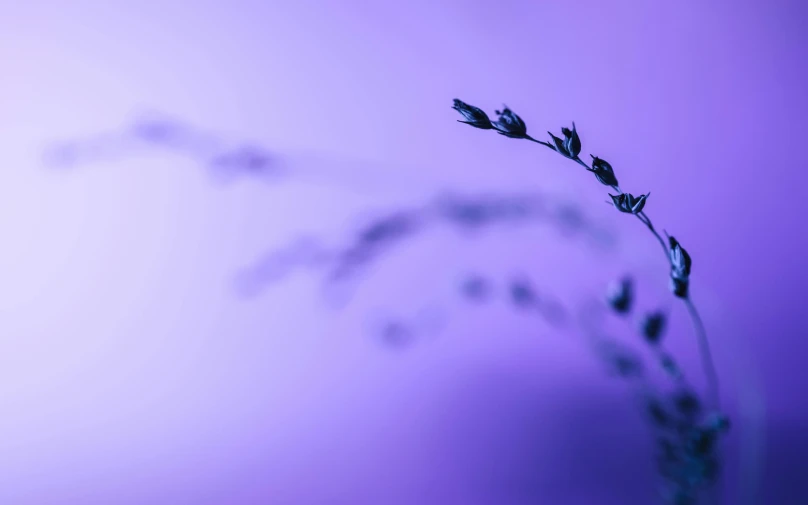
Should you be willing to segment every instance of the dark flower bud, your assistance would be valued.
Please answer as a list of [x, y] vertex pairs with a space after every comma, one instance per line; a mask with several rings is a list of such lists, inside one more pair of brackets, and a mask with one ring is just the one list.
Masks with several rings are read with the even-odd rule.
[[619, 195], [613, 195], [609, 194], [615, 207], [620, 211], [625, 213], [638, 214], [643, 210], [647, 199], [650, 195], [650, 193], [636, 197], [628, 193], [623, 193]]
[[677, 297], [686, 298], [688, 294], [689, 278], [691, 271], [692, 261], [690, 256], [674, 237], [669, 236], [669, 249], [671, 268], [671, 289]]
[[665, 328], [666, 318], [664, 313], [660, 312], [653, 312], [645, 315], [641, 321], [640, 326], [642, 334], [649, 343], [654, 344], [660, 340]]
[[687, 252], [674, 237], [669, 236], [670, 256], [672, 268], [675, 270], [678, 277], [687, 277], [690, 275], [692, 262], [691, 258]]
[[606, 298], [609, 305], [617, 312], [624, 315], [630, 311], [633, 298], [633, 287], [631, 279], [627, 277], [618, 282], [612, 283], [609, 287]]
[[670, 244], [671, 266], [673, 269], [676, 276], [684, 278], [690, 276], [690, 270], [692, 263], [690, 256], [681, 244], [674, 237], [668, 237], [668, 241]]
[[548, 133], [551, 137], [552, 141], [549, 147], [551, 147], [564, 156], [571, 159], [577, 159], [581, 149], [581, 141], [578, 135], [574, 122], [572, 130], [563, 126], [562, 130], [563, 140], [548, 131]]
[[480, 129], [489, 129], [494, 128], [486, 113], [482, 109], [465, 103], [458, 99], [454, 99], [454, 104], [452, 108], [458, 111], [465, 119], [466, 121], [458, 120], [458, 122], [464, 123]]
[[611, 165], [607, 162], [595, 156], [589, 155], [593, 158], [591, 170], [589, 167], [588, 170], [594, 174], [599, 182], [607, 186], [618, 186], [618, 182], [614, 173]]
[[682, 279], [674, 277], [671, 277], [670, 287], [675, 296], [682, 298], [687, 298], [689, 290], [689, 279]]
[[492, 123], [493, 128], [499, 133], [509, 138], [524, 139], [528, 138], [526, 130], [526, 125], [522, 119], [506, 106], [505, 105], [502, 111], [497, 110], [496, 113], [499, 117], [497, 121]]

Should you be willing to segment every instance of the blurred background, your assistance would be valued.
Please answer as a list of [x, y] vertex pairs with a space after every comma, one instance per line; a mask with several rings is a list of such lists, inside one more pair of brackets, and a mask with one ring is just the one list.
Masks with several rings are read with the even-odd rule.
[[[808, 274], [803, 253], [808, 242], [798, 205], [804, 200], [808, 10], [801, 1], [427, 1], [165, 2], [0, 0], [0, 231], [0, 503], [12, 505], [179, 504], [619, 504], [653, 502], [657, 487], [650, 432], [629, 386], [609, 376], [580, 335], [511, 306], [506, 285], [512, 278], [530, 278], [542, 295], [577, 311], [604, 292], [609, 281], [628, 272], [638, 279], [638, 307], [670, 311], [666, 343], [699, 388], [705, 384], [685, 307], [670, 300], [665, 259], [643, 226], [605, 205], [606, 193], [589, 173], [540, 146], [458, 124], [453, 97], [493, 112], [505, 103], [523, 118], [535, 138], [575, 121], [587, 152], [610, 160], [625, 191], [651, 194], [646, 209], [658, 227], [675, 234], [693, 256], [693, 296], [705, 318], [733, 427], [726, 444], [725, 503], [807, 503], [808, 410], [804, 310]], [[335, 261], [364, 226], [395, 215], [409, 231], [372, 259], [347, 255], [361, 265], [334, 282]], [[493, 197], [506, 202], [525, 194], [543, 210], [478, 226], [436, 211], [452, 200]], [[471, 274], [491, 280], [480, 304], [461, 292]], [[633, 323], [624, 323], [616, 335], [630, 345], [643, 345]]]

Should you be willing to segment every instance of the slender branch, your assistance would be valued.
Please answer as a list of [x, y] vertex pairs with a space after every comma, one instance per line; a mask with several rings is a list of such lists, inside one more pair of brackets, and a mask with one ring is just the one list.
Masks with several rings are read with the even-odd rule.
[[[649, 217], [643, 212], [634, 215], [653, 233], [661, 245], [667, 258], [669, 255], [668, 248], [664, 241], [654, 227]], [[585, 162], [578, 157], [573, 160], [588, 170], [592, 170]], [[622, 193], [621, 189], [617, 185], [609, 186], [619, 193]], [[547, 145], [549, 145], [539, 141], [535, 141]]]
[[[694, 326], [703, 369], [707, 383], [707, 398], [710, 408], [719, 409], [719, 383], [704, 324], [698, 311], [687, 291], [690, 271], [690, 256], [669, 236], [670, 247], [654, 226], [649, 216], [642, 211], [647, 194], [637, 198], [620, 190], [610, 164], [594, 156], [591, 167], [578, 156], [581, 150], [581, 143], [573, 121], [572, 129], [562, 128], [563, 140], [548, 132], [553, 142], [540, 141], [527, 135], [524, 121], [507, 108], [496, 112], [500, 117], [497, 124], [492, 124], [485, 113], [481, 109], [465, 104], [455, 98], [454, 108], [472, 121], [468, 124], [481, 128], [495, 127], [498, 132], [511, 138], [522, 138], [545, 146], [580, 165], [597, 176], [598, 181], [608, 186], [620, 196], [612, 196], [613, 204], [622, 212], [630, 212], [652, 233], [662, 248], [672, 276], [672, 288], [677, 298], [682, 298]], [[691, 469], [688, 462], [688, 467], [675, 469], [675, 474], [664, 474], [669, 478], [673, 477], [673, 491], [678, 496], [690, 497], [692, 493], [703, 489], [705, 482], [714, 484], [713, 490], [708, 490], [707, 501], [712, 505], [719, 505], [722, 501], [717, 477], [710, 477], [703, 471]], [[684, 377], [674, 368], [675, 362], [661, 363], [677, 382], [685, 383]], [[686, 444], [684, 454], [702, 461], [705, 454], [691, 454], [691, 448]], [[657, 347], [657, 358], [663, 361], [666, 356]], [[690, 407], [678, 406], [679, 410], [690, 411]], [[644, 328], [647, 337], [657, 338], [653, 336]], [[673, 463], [676, 468], [682, 461]], [[685, 428], [692, 421], [688, 419]]]
[[709, 343], [703, 322], [697, 309], [689, 296], [683, 299], [693, 322], [694, 326], [699, 342], [702, 360], [702, 365], [706, 374], [708, 383], [708, 396], [711, 404], [717, 408], [720, 406], [719, 387], [719, 381], [716, 369], [713, 361]]
[[526, 137], [526, 141], [527, 140], [543, 145], [551, 149], [555, 152], [555, 149], [550, 143], [543, 141], [538, 140], [533, 138], [529, 136]]
[[[693, 323], [699, 344], [703, 368], [708, 384], [708, 395], [711, 405], [718, 409], [720, 403], [719, 394], [719, 384], [717, 375], [704, 325], [698, 312], [689, 296], [684, 300]], [[668, 248], [664, 240], [656, 230], [647, 214], [640, 212], [634, 215], [647, 227], [660, 243], [669, 265], [671, 261]], [[582, 160], [577, 156], [571, 159], [585, 168], [590, 171], [593, 170]], [[527, 137], [531, 141], [547, 146], [554, 150], [553, 146], [546, 142]], [[619, 193], [622, 193], [619, 186], [610, 186]]]
[[668, 248], [663, 239], [654, 227], [650, 219], [644, 212], [639, 212], [641, 213], [636, 214], [637, 218], [644, 223], [657, 239], [661, 245], [666, 256], [670, 263], [669, 253]]

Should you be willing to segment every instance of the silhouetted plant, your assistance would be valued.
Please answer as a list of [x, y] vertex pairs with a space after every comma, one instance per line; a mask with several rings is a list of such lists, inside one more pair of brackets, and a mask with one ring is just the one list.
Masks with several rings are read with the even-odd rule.
[[63, 169], [86, 163], [122, 157], [145, 147], [173, 153], [191, 160], [204, 167], [217, 177], [228, 179], [244, 175], [254, 177], [270, 177], [273, 181], [286, 174], [274, 153], [256, 144], [243, 142], [236, 144], [228, 143], [223, 137], [169, 117], [152, 114], [138, 118], [122, 129], [101, 134], [94, 137], [58, 143], [46, 148], [45, 159], [51, 164]]
[[[660, 431], [660, 473], [669, 484], [666, 496], [670, 503], [685, 505], [695, 503], [701, 491], [715, 482], [718, 474], [719, 457], [716, 451], [717, 438], [727, 430], [728, 422], [725, 416], [713, 413], [711, 422], [707, 422], [701, 401], [691, 389], [685, 387], [684, 377], [672, 357], [662, 352], [660, 341], [665, 324], [664, 313], [645, 314], [640, 324], [641, 333], [648, 343], [654, 347], [662, 367], [676, 382], [678, 387], [671, 400], [650, 397], [648, 411], [655, 427]], [[499, 133], [510, 138], [528, 140], [543, 145], [580, 165], [593, 174], [600, 183], [612, 188], [617, 193], [609, 195], [617, 211], [635, 216], [655, 237], [663, 249], [670, 268], [671, 290], [675, 296], [683, 300], [692, 319], [699, 343], [704, 371], [707, 378], [709, 405], [717, 411], [719, 407], [719, 385], [704, 326], [690, 295], [689, 285], [692, 261], [690, 256], [677, 240], [669, 236], [667, 242], [660, 236], [645, 211], [650, 192], [636, 196], [621, 190], [611, 164], [593, 154], [591, 167], [580, 158], [582, 143], [574, 121], [571, 129], [564, 126], [561, 130], [563, 138], [549, 132], [550, 142], [537, 140], [530, 136], [525, 121], [506, 106], [502, 111], [495, 111], [500, 119], [490, 125]], [[623, 347], [609, 340], [602, 340], [597, 349], [614, 368], [619, 376], [627, 378], [640, 378], [643, 374], [641, 361]], [[631, 279], [625, 278], [610, 287], [606, 301], [616, 314], [626, 317], [632, 309], [634, 296]], [[489, 129], [487, 115], [480, 109], [455, 99], [453, 107], [467, 117], [471, 114], [477, 119], [468, 123], [479, 129]]]
[[[584, 167], [602, 184], [612, 189], [611, 202], [619, 212], [635, 216], [650, 230], [664, 250], [670, 267], [670, 289], [676, 297], [683, 300], [696, 328], [709, 387], [707, 407], [687, 381], [675, 359], [665, 351], [662, 341], [668, 316], [662, 311], [646, 312], [635, 325], [674, 387], [666, 393], [650, 384], [646, 365], [633, 347], [601, 333], [599, 328], [584, 324], [596, 352], [612, 374], [640, 388], [644, 396], [644, 414], [652, 426], [657, 442], [657, 466], [667, 485], [666, 499], [675, 504], [694, 504], [701, 493], [718, 479], [720, 465], [717, 440], [730, 428], [728, 418], [718, 412], [718, 383], [702, 321], [690, 297], [691, 256], [671, 235], [664, 241], [645, 212], [650, 193], [636, 195], [622, 191], [611, 163], [591, 154], [591, 167], [580, 158], [582, 142], [576, 126], [561, 128], [561, 138], [551, 133], [549, 143], [529, 136], [526, 123], [508, 107], [496, 112], [497, 120], [493, 122], [483, 110], [456, 99], [453, 106], [463, 117], [461, 122], [483, 130], [492, 130], [504, 136], [539, 143]], [[563, 206], [550, 209], [546, 195], [520, 194], [473, 196], [445, 195], [416, 208], [395, 210], [380, 216], [358, 230], [343, 247], [331, 247], [314, 238], [303, 238], [287, 247], [270, 253], [240, 277], [244, 293], [256, 293], [264, 283], [278, 279], [296, 267], [324, 267], [328, 284], [351, 279], [392, 248], [434, 224], [442, 223], [467, 231], [477, 231], [497, 224], [547, 219], [560, 227], [602, 238], [604, 234], [585, 219], [577, 207]], [[138, 122], [126, 132], [127, 138], [184, 153], [219, 173], [259, 174], [276, 171], [275, 159], [264, 149], [248, 144], [225, 148], [212, 137], [173, 120], [150, 120]], [[534, 313], [556, 328], [566, 326], [572, 312], [548, 291], [538, 289], [526, 277], [516, 277], [503, 284], [501, 295], [512, 306], [528, 314]], [[394, 318], [380, 322], [375, 333], [387, 348], [408, 349], [418, 338], [425, 325]], [[621, 320], [628, 321], [637, 301], [633, 280], [625, 276], [609, 286], [604, 301]], [[494, 281], [475, 273], [462, 282], [461, 292], [466, 299], [479, 303], [492, 299], [497, 291]], [[83, 152], [78, 144], [60, 150], [63, 162], [76, 161], [83, 153], [92, 158], [94, 142]]]
[[298, 267], [324, 267], [326, 283], [333, 284], [353, 280], [370, 265], [402, 242], [432, 227], [442, 225], [465, 231], [475, 232], [507, 223], [524, 224], [546, 221], [565, 232], [575, 232], [590, 238], [595, 245], [606, 248], [612, 245], [612, 238], [607, 231], [597, 226], [578, 209], [567, 203], [559, 204], [546, 195], [537, 193], [466, 196], [455, 194], [444, 194], [426, 204], [407, 209], [400, 209], [381, 214], [356, 231], [343, 246], [328, 247], [320, 240], [308, 239], [272, 252], [240, 274], [239, 281], [243, 292], [249, 294], [259, 291], [261, 286], [278, 280]]
[[[574, 123], [572, 129], [562, 128], [563, 140], [549, 132], [552, 143], [537, 140], [528, 135], [526, 124], [521, 118], [507, 107], [501, 112], [496, 112], [501, 116], [497, 131], [511, 138], [525, 139], [544, 145], [581, 165], [587, 170], [594, 173], [600, 182], [609, 184], [618, 194], [610, 195], [616, 208], [622, 212], [634, 215], [649, 229], [662, 246], [671, 268], [672, 290], [676, 296], [684, 300], [693, 321], [699, 339], [704, 360], [704, 366], [710, 390], [709, 396], [716, 407], [719, 403], [718, 378], [715, 372], [704, 327], [696, 309], [689, 295], [689, 277], [692, 263], [689, 255], [674, 237], [669, 237], [670, 248], [665, 242], [654, 227], [650, 219], [644, 212], [644, 208], [648, 194], [636, 197], [629, 193], [624, 193], [619, 187], [611, 164], [593, 155], [593, 166], [587, 165], [579, 156], [582, 146], [580, 138]], [[455, 99], [455, 109], [460, 102], [467, 109], [480, 110]]]

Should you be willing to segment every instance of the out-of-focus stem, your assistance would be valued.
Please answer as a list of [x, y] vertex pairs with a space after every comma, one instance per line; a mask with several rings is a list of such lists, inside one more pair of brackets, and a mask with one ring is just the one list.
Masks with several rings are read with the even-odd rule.
[[690, 314], [699, 343], [702, 362], [708, 384], [708, 398], [710, 402], [716, 409], [720, 407], [719, 386], [719, 381], [712, 356], [704, 325], [699, 313], [689, 295], [684, 300], [686, 306]]

